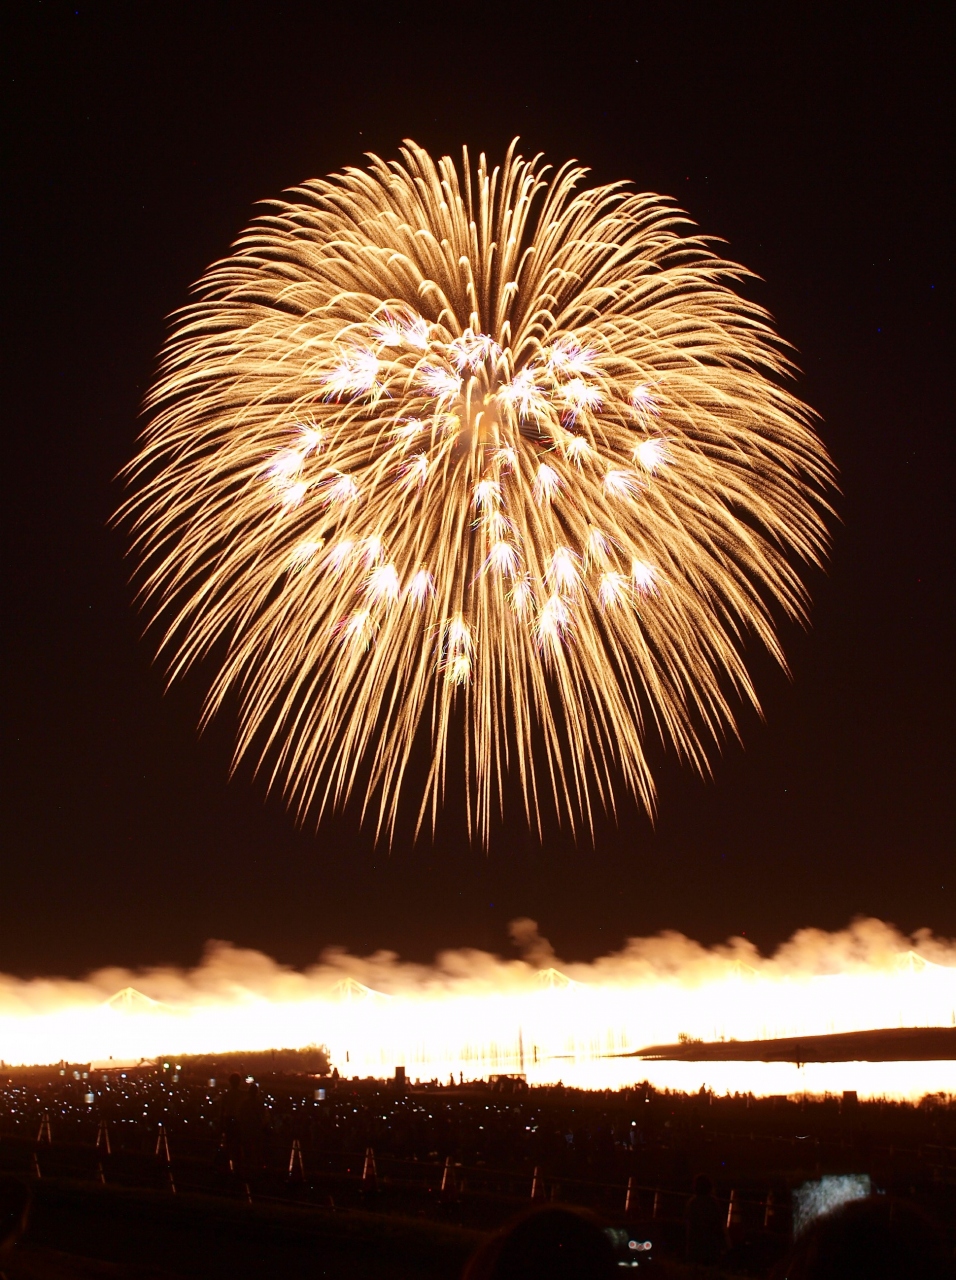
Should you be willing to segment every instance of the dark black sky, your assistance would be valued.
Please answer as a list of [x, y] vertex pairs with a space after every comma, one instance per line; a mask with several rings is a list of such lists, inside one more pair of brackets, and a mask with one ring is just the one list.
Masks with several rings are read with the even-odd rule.
[[[0, 892], [0, 971], [78, 973], [99, 963], [194, 962], [205, 938], [226, 938], [302, 964], [331, 942], [424, 958], [450, 944], [507, 949], [506, 921], [531, 914], [566, 958], [591, 957], [634, 935], [675, 927], [710, 942], [739, 931], [769, 947], [803, 924], [838, 928], [859, 912], [956, 935], [953, 799], [953, 272], [950, 138], [953, 43], [944, 5], [581, 4], [561, 20], [558, 6], [185, 3], [65, 4], [14, 3], [5, 79], [13, 102], [4, 234], [7, 391], [4, 430], [7, 768]], [[106, 526], [121, 493], [112, 478], [134, 450], [138, 411], [171, 310], [250, 217], [254, 201], [377, 152], [392, 157], [402, 137], [457, 154], [462, 141], [497, 158], [515, 133], [528, 150], [590, 163], [597, 180], [631, 179], [641, 188], [675, 195], [699, 223], [767, 281], [757, 292], [801, 354], [801, 394], [820, 411], [843, 486], [830, 570], [815, 580], [812, 630], [785, 636], [795, 679], [759, 668], [767, 721], [742, 716], [743, 747], [728, 745], [706, 784], [660, 759], [657, 830], [627, 806], [584, 847], [554, 833], [542, 849], [511, 821], [486, 855], [468, 848], [456, 812], [445, 817], [435, 842], [375, 851], [351, 812], [304, 833], [244, 768], [229, 782], [230, 723], [197, 738], [202, 679], [166, 694], [132, 606], [122, 537]]]

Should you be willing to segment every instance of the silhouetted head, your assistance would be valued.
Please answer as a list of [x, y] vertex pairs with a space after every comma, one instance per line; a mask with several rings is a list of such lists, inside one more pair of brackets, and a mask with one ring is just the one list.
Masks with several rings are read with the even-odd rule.
[[242, 1082], [240, 1074], [236, 1072], [230, 1074], [229, 1080], [230, 1088], [234, 1090], [239, 1088]]
[[712, 1194], [713, 1188], [713, 1184], [708, 1176], [703, 1174], [697, 1176], [694, 1182], [694, 1193], [698, 1196], [708, 1196]]
[[873, 1196], [848, 1202], [816, 1219], [796, 1243], [788, 1265], [782, 1274], [789, 1280], [904, 1280], [912, 1276], [922, 1280], [952, 1280], [953, 1270], [942, 1235], [925, 1213], [913, 1204], [884, 1196]]
[[596, 1218], [587, 1213], [562, 1207], [548, 1207], [533, 1210], [514, 1220], [478, 1249], [466, 1267], [462, 1280], [610, 1280], [617, 1274], [612, 1247]]

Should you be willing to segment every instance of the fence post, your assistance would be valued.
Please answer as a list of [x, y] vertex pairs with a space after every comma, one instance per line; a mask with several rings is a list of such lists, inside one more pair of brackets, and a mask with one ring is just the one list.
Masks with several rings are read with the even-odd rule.
[[107, 1123], [106, 1119], [100, 1119], [98, 1127], [95, 1148], [97, 1151], [102, 1147], [106, 1155], [111, 1155], [111, 1149]]
[[765, 1229], [771, 1228], [775, 1223], [776, 1215], [776, 1209], [773, 1192], [772, 1188], [768, 1190], [764, 1205], [763, 1225]]
[[167, 1136], [164, 1125], [161, 1121], [157, 1129], [157, 1135], [155, 1153], [156, 1157], [163, 1157], [167, 1166], [170, 1162], [170, 1153]]
[[156, 1158], [160, 1160], [165, 1169], [167, 1183], [171, 1193], [175, 1195], [176, 1189], [171, 1164], [170, 1151], [165, 1127], [161, 1121], [158, 1125], [155, 1152]]
[[440, 1191], [441, 1198], [450, 1199], [455, 1198], [457, 1191], [455, 1169], [452, 1157], [449, 1154], [446, 1159], [443, 1170]]
[[633, 1216], [635, 1209], [637, 1192], [633, 1175], [628, 1178], [627, 1189], [625, 1199], [624, 1212], [626, 1217]]
[[361, 1181], [363, 1191], [373, 1191], [377, 1189], [377, 1175], [375, 1159], [373, 1148], [370, 1146], [366, 1148]]
[[740, 1221], [740, 1208], [736, 1190], [732, 1189], [730, 1193], [726, 1223], [727, 1230], [734, 1226], [739, 1225]]
[[743, 1228], [742, 1211], [738, 1194], [733, 1188], [730, 1193], [726, 1223], [726, 1229], [732, 1243], [739, 1242]]
[[288, 1177], [291, 1179], [302, 1180], [304, 1177], [304, 1166], [300, 1143], [299, 1139], [293, 1139], [290, 1154], [288, 1170]]

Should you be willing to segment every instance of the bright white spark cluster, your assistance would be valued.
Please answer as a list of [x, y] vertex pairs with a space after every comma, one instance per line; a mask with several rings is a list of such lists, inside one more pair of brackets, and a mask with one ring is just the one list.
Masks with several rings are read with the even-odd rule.
[[580, 190], [584, 171], [570, 164], [553, 174], [510, 153], [501, 169], [436, 162], [410, 142], [399, 161], [303, 184], [242, 234], [231, 256], [210, 268], [168, 342], [141, 453], [128, 469], [137, 488], [122, 512], [132, 521], [147, 599], [161, 617], [174, 675], [211, 652], [221, 655], [207, 714], [235, 688], [243, 700], [237, 754], [253, 750], [303, 813], [361, 790], [389, 829], [416, 740], [431, 754], [420, 815], [440, 802], [450, 735], [464, 733], [470, 820], [485, 839], [509, 768], [520, 778], [529, 817], [540, 816], [544, 794], [573, 822], [592, 822], [595, 801], [611, 807], [619, 779], [650, 809], [654, 790], [642, 746], [646, 719], [700, 768], [705, 746], [733, 726], [732, 692], [757, 702], [741, 654], [749, 631], [783, 663], [771, 610], [801, 618], [806, 597], [793, 561], [820, 562], [831, 468], [807, 409], [779, 384], [790, 363], [764, 312], [732, 290], [744, 270], [716, 256], [664, 199], [611, 186]]

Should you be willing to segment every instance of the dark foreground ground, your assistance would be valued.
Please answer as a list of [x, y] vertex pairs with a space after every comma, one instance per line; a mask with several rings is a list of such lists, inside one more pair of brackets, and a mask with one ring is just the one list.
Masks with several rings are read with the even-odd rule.
[[248, 1204], [238, 1199], [123, 1187], [96, 1187], [73, 1180], [43, 1180], [36, 1188], [28, 1234], [8, 1272], [10, 1280], [54, 1280], [78, 1277], [140, 1277], [144, 1280], [201, 1277], [217, 1280], [253, 1277], [396, 1277], [456, 1277], [481, 1234], [434, 1221], [359, 1211], [334, 1211], [326, 1207], [264, 1202]]
[[867, 1174], [875, 1191], [914, 1201], [950, 1232], [950, 1248], [956, 1248], [956, 1095], [928, 1097], [918, 1106], [844, 1098], [796, 1099], [662, 1093], [645, 1086], [616, 1093], [587, 1093], [559, 1088], [528, 1089], [519, 1081], [402, 1090], [394, 1085], [267, 1070], [255, 1061], [257, 1090], [244, 1079], [225, 1103], [215, 1064], [154, 1064], [123, 1073], [74, 1068], [0, 1074], [0, 1173], [30, 1185], [33, 1201], [27, 1233], [7, 1269], [11, 1280], [74, 1280], [78, 1277], [373, 1277], [454, 1277], [486, 1234], [535, 1201], [585, 1206], [638, 1241], [651, 1243], [635, 1273], [676, 1277], [693, 1274], [684, 1267], [684, 1215], [695, 1175], [708, 1174], [728, 1223], [723, 1273], [767, 1277], [790, 1250], [794, 1190], [825, 1175]]

